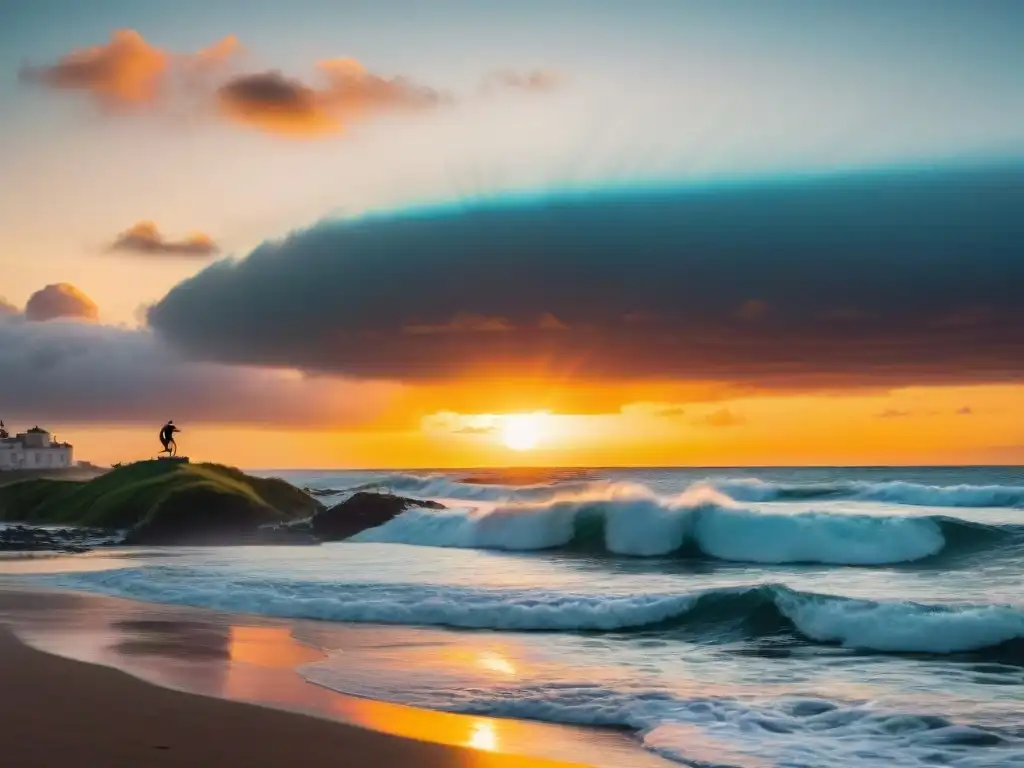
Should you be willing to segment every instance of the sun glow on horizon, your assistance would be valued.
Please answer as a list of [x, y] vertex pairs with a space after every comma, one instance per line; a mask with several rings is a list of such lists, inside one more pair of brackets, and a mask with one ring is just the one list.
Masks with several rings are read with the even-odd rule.
[[504, 417], [500, 433], [502, 443], [507, 447], [516, 451], [525, 451], [535, 449], [543, 438], [545, 431], [545, 413], [532, 413], [530, 414], [517, 414]]

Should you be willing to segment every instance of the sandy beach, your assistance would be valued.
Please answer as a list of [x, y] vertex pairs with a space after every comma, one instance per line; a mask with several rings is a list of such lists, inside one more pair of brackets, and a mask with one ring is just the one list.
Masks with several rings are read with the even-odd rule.
[[[62, 658], [30, 648], [5, 629], [0, 629], [0, 718], [7, 734], [18, 734], [5, 748], [4, 764], [16, 768], [54, 768], [71, 764], [84, 767], [205, 766], [260, 768], [299, 765], [305, 768], [348, 766], [545, 766], [566, 765], [404, 738], [320, 718], [255, 705], [181, 692], [151, 684], [114, 668]], [[76, 598], [4, 591], [0, 596], [0, 611], [17, 611], [44, 603], [56, 609]]]

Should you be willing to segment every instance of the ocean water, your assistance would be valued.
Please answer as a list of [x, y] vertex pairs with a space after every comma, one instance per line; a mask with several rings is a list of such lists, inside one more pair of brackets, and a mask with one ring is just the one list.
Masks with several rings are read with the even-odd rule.
[[876, 469], [490, 471], [421, 473], [267, 472], [324, 492], [328, 503], [364, 486], [443, 501], [448, 510], [413, 510], [348, 542], [312, 547], [221, 548], [141, 551], [117, 568], [32, 575], [46, 584], [131, 598], [263, 615], [401, 627], [394, 643], [374, 632], [373, 641], [330, 648], [328, 658], [297, 670], [312, 683], [349, 694], [444, 711], [621, 729], [641, 748], [683, 765], [815, 768], [1024, 766], [1024, 470], [1008, 468]]

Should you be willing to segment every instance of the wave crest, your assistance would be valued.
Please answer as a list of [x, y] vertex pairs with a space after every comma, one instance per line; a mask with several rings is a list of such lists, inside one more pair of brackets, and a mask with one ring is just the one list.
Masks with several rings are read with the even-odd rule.
[[819, 512], [771, 512], [744, 508], [710, 486], [696, 486], [677, 497], [658, 497], [642, 486], [614, 484], [600, 494], [564, 495], [540, 502], [518, 502], [478, 507], [452, 508], [444, 510], [411, 509], [383, 525], [357, 534], [349, 541], [525, 551], [570, 547], [597, 550], [619, 555], [653, 557], [682, 552], [728, 561], [769, 564], [802, 563], [869, 566], [920, 561], [947, 550], [950, 542], [962, 549], [981, 548], [1001, 539], [1020, 541], [1022, 532], [1010, 526], [991, 526], [937, 516], [889, 516]]
[[[693, 482], [685, 491], [703, 487], [713, 489], [737, 501], [746, 502], [792, 501], [822, 499], [842, 499], [916, 506], [959, 508], [1005, 508], [1024, 507], [1024, 486], [984, 485], [932, 485], [903, 481], [846, 481], [830, 483], [780, 483], [751, 478], [710, 478]], [[498, 502], [543, 501], [566, 495], [606, 494], [618, 486], [630, 486], [634, 484], [605, 480], [576, 479], [529, 485], [508, 485], [460, 482], [443, 475], [420, 475], [404, 473], [383, 474], [371, 482], [362, 482], [345, 490], [351, 491], [382, 487], [395, 492], [426, 497]]]
[[808, 641], [873, 652], [947, 654], [996, 648], [1000, 660], [1024, 663], [1024, 610], [998, 605], [936, 606], [904, 601], [875, 601], [798, 591], [779, 584], [707, 590], [681, 594], [659, 593], [611, 596], [530, 590], [484, 589], [403, 584], [347, 584], [277, 580], [225, 579], [221, 571], [150, 565], [146, 568], [66, 574], [45, 579], [46, 583], [150, 601], [291, 618], [517, 631], [623, 632], [656, 630], [699, 634], [706, 639], [731, 637], [738, 626], [745, 637], [756, 638], [791, 630]]

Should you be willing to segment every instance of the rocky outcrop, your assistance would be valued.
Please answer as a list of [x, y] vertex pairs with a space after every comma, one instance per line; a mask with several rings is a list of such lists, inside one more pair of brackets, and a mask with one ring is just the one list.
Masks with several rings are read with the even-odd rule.
[[[183, 545], [280, 543], [284, 535], [259, 533], [260, 528], [311, 517], [325, 506], [281, 479], [250, 476], [235, 468], [212, 464], [198, 464], [153, 460], [118, 467], [85, 483], [34, 478], [0, 486], [0, 520], [33, 525], [95, 527], [128, 531], [123, 543], [131, 545]], [[301, 537], [295, 536], [288, 541], [299, 543]]]
[[382, 525], [411, 508], [445, 509], [444, 505], [434, 501], [413, 499], [386, 493], [357, 492], [343, 502], [317, 513], [312, 517], [311, 526], [314, 535], [324, 541], [336, 541], [348, 538], [364, 530]]
[[242, 543], [256, 545], [277, 545], [288, 546], [319, 545], [322, 541], [313, 535], [310, 520], [301, 520], [297, 521], [260, 527], [253, 535], [251, 540]]
[[330, 508], [301, 490], [280, 479], [249, 476], [236, 469], [213, 464], [149, 461], [119, 467], [88, 482], [78, 483], [40, 479], [24, 480], [0, 488], [0, 519], [29, 524], [8, 529], [0, 537], [0, 548], [76, 551], [91, 546], [74, 538], [78, 533], [61, 538], [51, 530], [54, 524], [127, 531], [117, 542], [132, 546], [316, 545], [322, 541], [338, 541], [383, 524], [411, 508], [445, 509], [441, 503], [363, 490]]
[[48, 529], [19, 525], [0, 529], [0, 551], [29, 552], [57, 552], [70, 554], [87, 552], [96, 546], [114, 544], [120, 539], [116, 534], [102, 530], [79, 528]]

